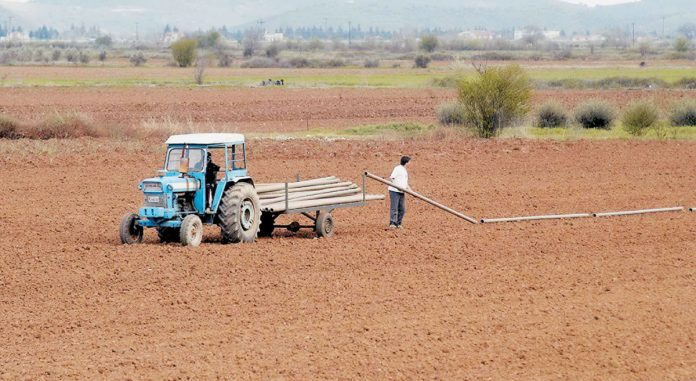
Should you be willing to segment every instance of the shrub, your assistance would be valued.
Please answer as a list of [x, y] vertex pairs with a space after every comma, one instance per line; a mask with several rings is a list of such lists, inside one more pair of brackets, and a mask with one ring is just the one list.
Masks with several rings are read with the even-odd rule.
[[241, 64], [240, 66], [243, 68], [274, 68], [281, 67], [280, 63], [276, 60], [268, 58], [262, 57], [254, 57], [248, 61]]
[[685, 53], [689, 51], [691, 47], [691, 43], [689, 39], [685, 37], [680, 37], [675, 40], [674, 45], [674, 50], [679, 53]]
[[563, 107], [558, 102], [548, 102], [541, 106], [537, 112], [537, 126], [543, 128], [550, 128], [565, 127], [568, 121], [568, 117]]
[[419, 44], [419, 48], [424, 51], [430, 53], [432, 53], [438, 47], [439, 43], [439, 41], [437, 37], [433, 35], [425, 35], [427, 36], [422, 36]]
[[230, 54], [225, 52], [221, 52], [219, 53], [218, 54], [218, 66], [221, 67], [230, 67], [232, 63], [232, 58]]
[[79, 61], [83, 64], [88, 64], [90, 61], [90, 57], [87, 53], [81, 52], [79, 54]]
[[15, 120], [0, 116], [0, 139], [17, 139], [21, 137], [18, 124]]
[[341, 59], [335, 58], [328, 60], [325, 65], [328, 67], [333, 67], [333, 68], [337, 67], [341, 67], [346, 66], [346, 62]]
[[97, 37], [95, 40], [95, 44], [99, 47], [110, 47], [113, 43], [113, 41], [111, 37], [107, 35], [102, 35], [104, 36]]
[[659, 119], [659, 113], [656, 107], [651, 102], [640, 101], [630, 105], [623, 115], [622, 120], [623, 128], [630, 134], [634, 136], [643, 136], [647, 130], [655, 125], [655, 124]]
[[431, 60], [430, 57], [423, 55], [419, 55], [415, 58], [414, 62], [416, 68], [427, 68]]
[[62, 53], [61, 50], [57, 49], [54, 49], [51, 56], [51, 60], [55, 62], [56, 61], [58, 61], [61, 57]]
[[142, 65], [147, 62], [147, 60], [142, 52], [137, 52], [130, 56], [129, 60], [132, 65], [137, 67]]
[[696, 101], [689, 101], [680, 104], [676, 104], [671, 108], [670, 115], [670, 121], [672, 126], [696, 126]]
[[490, 138], [498, 135], [501, 130], [511, 124], [517, 119], [524, 116], [529, 110], [529, 104], [532, 92], [530, 81], [526, 73], [517, 64], [503, 67], [492, 67], [480, 69], [477, 77], [461, 81], [458, 87], [459, 99], [463, 106], [467, 124], [470, 123], [479, 137]]
[[106, 135], [106, 131], [102, 129], [98, 128], [85, 118], [77, 114], [70, 114], [68, 115], [56, 115], [38, 124], [25, 128], [24, 135], [27, 138], [44, 140], [53, 138], [60, 139], [86, 137], [101, 137]]
[[79, 57], [79, 53], [77, 50], [73, 49], [70, 49], [65, 52], [65, 57], [68, 62], [73, 63], [77, 63]]
[[583, 128], [604, 129], [610, 129], [616, 117], [615, 111], [608, 103], [601, 101], [590, 101], [582, 104], [577, 107], [574, 114], [575, 121], [580, 124]]
[[280, 48], [277, 44], [273, 43], [266, 48], [265, 52], [266, 56], [270, 58], [274, 58], [277, 57], [280, 52]]
[[197, 49], [197, 41], [194, 39], [182, 39], [177, 41], [171, 45], [172, 55], [177, 64], [181, 67], [187, 67], [192, 65], [196, 57]]
[[204, 83], [204, 78], [205, 70], [207, 66], [207, 59], [204, 57], [198, 57], [197, 61], [196, 62], [196, 67], [194, 71], [194, 79], [196, 83], [196, 84], [201, 85]]
[[696, 78], [692, 77], [688, 77], [690, 78], [681, 78], [681, 79], [677, 81], [675, 85], [680, 88], [691, 89], [696, 89]]
[[104, 62], [107, 58], [107, 52], [103, 50], [99, 53], [98, 58], [100, 62]]
[[465, 119], [464, 110], [461, 104], [455, 101], [456, 102], [447, 102], [439, 105], [436, 111], [436, 115], [439, 122], [444, 125], [461, 125], [465, 123]]
[[311, 65], [310, 61], [305, 58], [301, 57], [296, 57], [298, 58], [293, 58], [289, 60], [289, 65], [295, 68], [303, 68], [310, 67]]
[[364, 62], [363, 66], [366, 68], [375, 68], [379, 67], [380, 63], [381, 62], [377, 59], [366, 59]]

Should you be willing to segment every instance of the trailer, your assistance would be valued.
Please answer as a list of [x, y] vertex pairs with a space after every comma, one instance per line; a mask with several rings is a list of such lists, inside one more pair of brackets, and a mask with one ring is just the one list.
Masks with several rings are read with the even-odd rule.
[[[332, 214], [334, 210], [343, 208], [364, 207], [369, 201], [384, 200], [384, 195], [371, 195], [366, 193], [365, 184], [365, 174], [362, 179], [362, 188], [350, 182], [344, 182], [334, 176], [301, 182], [299, 174], [294, 182], [290, 182], [270, 184], [257, 184], [257, 191], [260, 197], [261, 209], [261, 219], [259, 231], [259, 237], [270, 237], [275, 229], [284, 228], [291, 232], [296, 233], [303, 229], [312, 229], [318, 236], [327, 238], [334, 235], [335, 223]], [[277, 224], [276, 220], [283, 215], [290, 215], [301, 216], [312, 223], [301, 224], [298, 220], [287, 224]]]

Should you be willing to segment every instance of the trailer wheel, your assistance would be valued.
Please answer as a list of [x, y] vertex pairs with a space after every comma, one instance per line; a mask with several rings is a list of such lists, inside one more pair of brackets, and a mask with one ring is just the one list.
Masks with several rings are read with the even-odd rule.
[[234, 185], [226, 190], [220, 203], [218, 215], [219, 223], [222, 233], [222, 243], [243, 243], [254, 242], [258, 233], [261, 217], [259, 198], [254, 187], [250, 184], [241, 182]]
[[158, 236], [161, 243], [165, 243], [180, 242], [180, 228], [164, 227], [159, 227], [155, 230], [157, 230]]
[[123, 217], [121, 222], [119, 231], [120, 239], [123, 244], [132, 244], [141, 243], [143, 239], [143, 227], [138, 225], [137, 226], [138, 215], [132, 213], [128, 213]]
[[181, 223], [180, 234], [179, 238], [183, 246], [190, 246], [195, 247], [199, 246], [202, 240], [203, 234], [203, 225], [201, 219], [196, 215], [192, 214], [185, 217]]
[[335, 225], [331, 213], [325, 212], [320, 212], [316, 220], [315, 229], [318, 237], [322, 237], [329, 238], [334, 235], [334, 229]]
[[271, 237], [274, 230], [275, 219], [272, 214], [268, 213], [262, 213], [260, 223], [258, 237]]

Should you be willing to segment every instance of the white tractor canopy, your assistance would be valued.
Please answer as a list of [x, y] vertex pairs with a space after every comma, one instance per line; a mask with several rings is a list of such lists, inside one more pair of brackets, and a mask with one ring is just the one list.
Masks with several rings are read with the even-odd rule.
[[173, 135], [168, 138], [166, 142], [167, 145], [231, 145], [244, 143], [245, 139], [244, 135], [235, 133], [198, 133], [196, 134], [191, 134]]

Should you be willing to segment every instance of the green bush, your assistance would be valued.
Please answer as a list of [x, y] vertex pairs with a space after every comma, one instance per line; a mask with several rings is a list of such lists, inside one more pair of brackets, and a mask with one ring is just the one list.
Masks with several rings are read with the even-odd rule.
[[380, 63], [381, 62], [377, 59], [366, 59], [363, 64], [364, 67], [367, 68], [375, 68], [379, 67]]
[[692, 77], [684, 77], [686, 78], [682, 78], [675, 83], [676, 86], [680, 88], [689, 89], [696, 89], [696, 78]]
[[653, 127], [659, 119], [659, 113], [655, 105], [649, 102], [644, 101], [640, 101], [630, 105], [623, 115], [622, 119], [623, 129], [633, 136], [641, 136], [645, 134], [649, 128]]
[[696, 126], [696, 101], [687, 101], [683, 103], [676, 104], [671, 108], [670, 113], [670, 121], [672, 126]]
[[568, 117], [566, 112], [560, 104], [556, 102], [548, 102], [541, 106], [537, 112], [537, 126], [543, 128], [550, 128], [565, 127], [568, 121]]
[[172, 55], [177, 64], [181, 67], [187, 67], [192, 65], [196, 57], [197, 50], [197, 46], [198, 42], [194, 39], [182, 39], [175, 42], [171, 45]]
[[17, 139], [21, 137], [18, 124], [15, 120], [1, 116], [0, 117], [0, 139]]
[[589, 101], [578, 106], [575, 111], [574, 116], [576, 122], [580, 124], [583, 128], [592, 129], [610, 129], [616, 117], [616, 114], [612, 106], [605, 102], [601, 101]]
[[423, 55], [419, 55], [415, 58], [414, 63], [416, 68], [427, 68], [431, 60], [430, 57]]
[[510, 65], [503, 67], [491, 67], [480, 70], [479, 75], [473, 78], [462, 80], [458, 85], [459, 99], [463, 106], [466, 122], [472, 126], [479, 137], [490, 138], [498, 135], [503, 128], [507, 127], [517, 119], [526, 115], [529, 110], [529, 105], [532, 93], [530, 81], [527, 75], [519, 65]]
[[433, 35], [427, 35], [421, 37], [419, 46], [422, 50], [426, 52], [431, 53], [438, 47], [439, 43], [439, 41], [437, 37]]
[[439, 105], [436, 111], [437, 118], [440, 123], [444, 125], [461, 125], [465, 123], [465, 119], [464, 110], [461, 104], [455, 101], [456, 102], [447, 102]]

